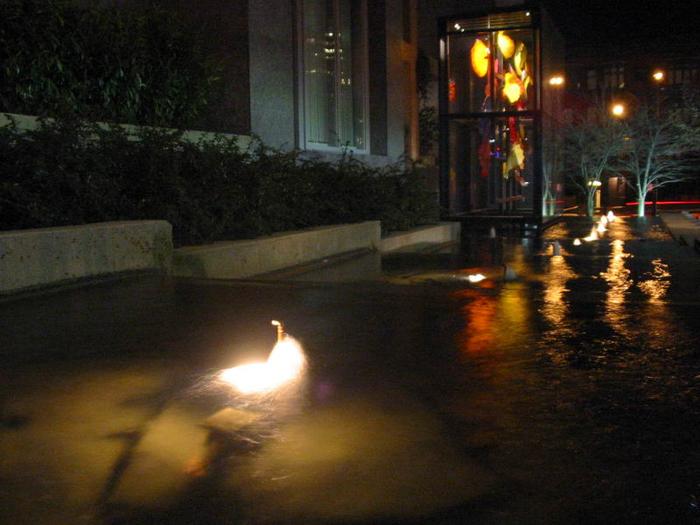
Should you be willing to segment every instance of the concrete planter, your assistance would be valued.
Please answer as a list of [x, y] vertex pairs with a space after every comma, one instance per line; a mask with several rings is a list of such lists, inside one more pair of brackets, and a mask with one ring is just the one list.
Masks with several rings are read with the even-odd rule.
[[172, 227], [165, 221], [126, 221], [41, 229], [19, 230], [0, 233], [0, 293], [10, 293], [90, 277], [136, 270], [152, 270], [169, 271], [172, 257]]
[[175, 250], [173, 262], [173, 272], [175, 276], [217, 279], [239, 279], [267, 273], [342, 253], [360, 249], [378, 249], [380, 242], [380, 221], [367, 221], [361, 223], [327, 226], [277, 234], [256, 239], [222, 242], [201, 246], [186, 247]]
[[411, 230], [394, 233], [382, 239], [380, 243], [379, 250], [383, 253], [399, 250], [408, 246], [427, 243], [436, 244], [459, 241], [461, 232], [461, 224], [457, 222], [444, 222], [439, 224], [420, 227]]

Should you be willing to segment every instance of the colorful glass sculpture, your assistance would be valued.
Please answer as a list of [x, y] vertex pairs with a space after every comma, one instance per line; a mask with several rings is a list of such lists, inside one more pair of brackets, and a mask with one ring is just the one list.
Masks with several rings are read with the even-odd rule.
[[497, 42], [499, 49], [501, 53], [505, 59], [509, 59], [512, 57], [515, 50], [515, 45], [513, 40], [502, 31], [499, 31], [497, 35]]
[[480, 39], [476, 39], [471, 49], [471, 65], [474, 72], [477, 76], [481, 78], [485, 77], [488, 72], [489, 66], [489, 56], [490, 52], [488, 46]]
[[514, 55], [513, 62], [514, 68], [515, 66], [515, 71], [519, 77], [523, 78], [523, 72], [525, 72], [527, 68], [527, 50], [524, 43], [520, 42], [518, 45]]
[[511, 104], [515, 104], [520, 98], [523, 92], [523, 85], [518, 76], [513, 73], [506, 73], [504, 81], [503, 94]]

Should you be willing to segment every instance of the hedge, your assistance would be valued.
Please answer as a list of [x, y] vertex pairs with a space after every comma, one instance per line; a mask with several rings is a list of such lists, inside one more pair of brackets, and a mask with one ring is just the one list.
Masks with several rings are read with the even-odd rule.
[[347, 154], [337, 164], [303, 157], [297, 152], [274, 151], [255, 140], [248, 149], [241, 150], [234, 139], [218, 135], [192, 143], [183, 140], [181, 132], [142, 127], [135, 138], [119, 126], [101, 127], [80, 120], [61, 119], [55, 121], [43, 120], [35, 131], [19, 131], [13, 121], [0, 129], [0, 230], [46, 227], [116, 220], [165, 219], [173, 225], [176, 245], [195, 244], [226, 239], [251, 238], [276, 232], [323, 225], [379, 219], [387, 231], [405, 229], [437, 220], [438, 210], [435, 196], [416, 172], [398, 165], [378, 169], [370, 167]]
[[1, 0], [0, 8], [0, 112], [36, 115], [52, 115], [70, 113], [94, 120], [179, 127], [192, 127], [204, 113], [210, 100], [220, 89], [220, 65], [212, 61], [204, 51], [203, 36], [186, 20], [168, 10], [155, 7], [106, 6], [96, 2], [91, 6], [77, 4], [68, 0]]

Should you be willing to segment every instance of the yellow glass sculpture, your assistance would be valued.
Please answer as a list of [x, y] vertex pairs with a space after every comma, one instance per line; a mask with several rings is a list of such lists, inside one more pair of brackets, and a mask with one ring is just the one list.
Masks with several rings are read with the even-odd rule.
[[525, 154], [522, 146], [519, 142], [511, 145], [511, 148], [508, 154], [505, 166], [506, 166], [506, 171], [508, 172], [514, 169], [523, 169], [525, 164]]
[[523, 91], [523, 87], [521, 82], [519, 78], [513, 73], [505, 73], [505, 80], [503, 90], [503, 94], [511, 104], [515, 104], [519, 100], [521, 96]]
[[515, 52], [513, 63], [516, 72], [518, 76], [522, 77], [523, 73], [527, 68], [527, 50], [523, 42], [519, 43]]
[[488, 72], [489, 64], [489, 56], [490, 52], [488, 46], [480, 39], [476, 39], [471, 49], [471, 65], [474, 72], [477, 76], [482, 78], [485, 77]]
[[499, 31], [497, 35], [497, 43], [500, 50], [502, 54], [505, 59], [509, 59], [512, 57], [515, 50], [515, 45], [513, 40], [502, 31]]

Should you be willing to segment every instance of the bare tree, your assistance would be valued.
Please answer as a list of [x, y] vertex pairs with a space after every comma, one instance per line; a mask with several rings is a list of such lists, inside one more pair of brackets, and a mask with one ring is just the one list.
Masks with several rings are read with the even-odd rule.
[[683, 119], [683, 112], [679, 110], [670, 111], [652, 110], [648, 107], [640, 107], [630, 119], [624, 123], [625, 135], [625, 146], [618, 159], [617, 170], [624, 177], [627, 184], [635, 190], [637, 199], [637, 215], [643, 218], [645, 214], [645, 204], [648, 193], [659, 188], [682, 181], [690, 175], [693, 161], [692, 153], [697, 147], [697, 130], [692, 123]]
[[595, 196], [610, 172], [614, 170], [616, 159], [624, 144], [624, 137], [623, 128], [620, 123], [611, 119], [602, 103], [590, 108], [585, 114], [575, 116], [565, 128], [564, 133], [564, 156], [568, 176], [573, 183], [584, 197], [587, 216], [593, 216], [595, 209]]

